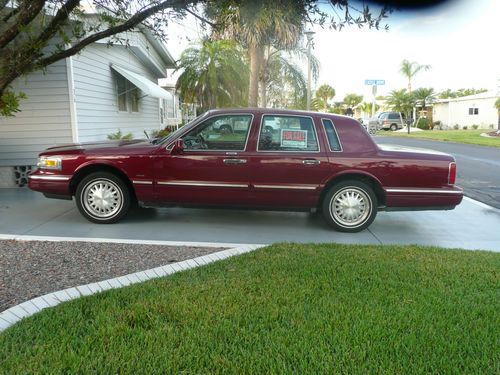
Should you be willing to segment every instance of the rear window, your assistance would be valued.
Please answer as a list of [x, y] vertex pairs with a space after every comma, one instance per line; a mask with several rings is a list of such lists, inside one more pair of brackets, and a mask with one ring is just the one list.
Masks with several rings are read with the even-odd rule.
[[331, 120], [327, 119], [322, 119], [322, 121], [331, 151], [342, 151], [342, 150], [338, 136], [338, 135], [334, 126]]

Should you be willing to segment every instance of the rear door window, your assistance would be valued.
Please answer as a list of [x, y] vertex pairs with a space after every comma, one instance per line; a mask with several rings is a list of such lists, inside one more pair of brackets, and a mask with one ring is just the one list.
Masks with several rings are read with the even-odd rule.
[[316, 132], [312, 118], [308, 117], [283, 115], [263, 115], [259, 136], [258, 151], [309, 152], [315, 152], [319, 151], [319, 147], [317, 139]]

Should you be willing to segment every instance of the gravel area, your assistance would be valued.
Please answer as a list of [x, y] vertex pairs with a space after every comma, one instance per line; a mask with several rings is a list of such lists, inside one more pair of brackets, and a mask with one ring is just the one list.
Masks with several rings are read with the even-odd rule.
[[182, 247], [154, 245], [78, 242], [52, 242], [0, 240], [0, 312], [12, 306], [44, 294], [75, 286], [104, 280], [196, 257], [223, 250], [223, 248]]

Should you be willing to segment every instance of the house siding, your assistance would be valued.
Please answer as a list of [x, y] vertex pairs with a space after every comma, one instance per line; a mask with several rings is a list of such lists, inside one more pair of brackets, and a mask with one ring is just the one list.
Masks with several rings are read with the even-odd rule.
[[0, 117], [0, 166], [35, 165], [38, 154], [49, 146], [67, 143], [72, 141], [71, 120], [69, 104], [68, 79], [66, 61], [62, 60], [47, 67], [46, 72], [38, 71], [14, 81], [12, 88], [15, 92], [24, 92], [28, 98], [20, 101], [20, 112], [13, 117], [5, 118]]
[[[465, 96], [463, 99], [455, 100], [451, 100], [447, 102], [435, 103], [433, 111], [433, 121], [439, 121], [446, 126], [451, 127], [457, 125], [460, 127], [466, 126], [470, 128], [473, 125], [478, 125], [479, 128], [497, 128], [498, 115], [494, 104], [497, 97], [477, 98], [466, 99]], [[478, 108], [478, 115], [469, 115], [469, 108]]]
[[159, 99], [148, 96], [142, 97], [139, 101], [139, 112], [135, 113], [122, 112], [118, 110], [115, 77], [116, 73], [112, 71], [110, 64], [114, 64], [140, 74], [157, 84], [157, 79], [141, 62], [134, 54], [132, 50], [123, 46], [113, 46], [109, 47], [103, 44], [96, 43], [88, 47], [79, 55], [73, 57], [73, 67], [74, 89], [79, 138], [79, 142], [105, 140], [109, 134], [116, 133], [119, 129], [123, 134], [132, 133], [134, 137], [144, 138], [144, 130], [149, 131], [160, 128], [159, 111]]

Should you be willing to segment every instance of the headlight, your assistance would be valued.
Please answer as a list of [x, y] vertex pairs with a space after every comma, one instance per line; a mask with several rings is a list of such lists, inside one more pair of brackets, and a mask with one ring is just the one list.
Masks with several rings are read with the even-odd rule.
[[42, 169], [57, 170], [61, 170], [62, 163], [61, 158], [51, 157], [39, 157], [38, 160], [37, 164], [38, 168]]

